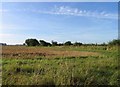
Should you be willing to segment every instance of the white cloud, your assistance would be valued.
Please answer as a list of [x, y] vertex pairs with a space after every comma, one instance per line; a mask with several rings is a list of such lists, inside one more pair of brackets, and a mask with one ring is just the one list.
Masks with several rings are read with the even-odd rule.
[[116, 13], [108, 13], [104, 11], [100, 12], [97, 11], [83, 10], [77, 8], [73, 8], [66, 6], [58, 6], [60, 7], [56, 6], [54, 8], [50, 10], [45, 10], [47, 11], [43, 10], [38, 10], [32, 9], [29, 11], [42, 14], [47, 14], [58, 15], [62, 15], [75, 16], [79, 16], [92, 17], [99, 18], [114, 19], [118, 19], [118, 14]]
[[[99, 18], [114, 19], [118, 19], [118, 14], [116, 13], [110, 13], [103, 11], [102, 12], [96, 11], [84, 10], [83, 8], [83, 10], [76, 8], [72, 8], [68, 6], [61, 6], [57, 7], [59, 6], [53, 6], [55, 7], [49, 10], [45, 10], [31, 9], [27, 8], [21, 9], [14, 9], [14, 11], [19, 12], [26, 12], [27, 11], [35, 13], [45, 14], [60, 15], [76, 16], [80, 16], [91, 17]], [[5, 9], [0, 9], [0, 12], [10, 12], [13, 10]]]
[[117, 14], [110, 13], [104, 12], [106, 11], [99, 12], [84, 10], [78, 10], [78, 8], [71, 8], [67, 6], [61, 6], [59, 7], [55, 6], [54, 9], [53, 9], [50, 11], [44, 11], [46, 12], [42, 11], [39, 13], [47, 13], [51, 14], [64, 15], [78, 16], [94, 17], [99, 18], [104, 18], [113, 19], [117, 19], [118, 14], [117, 16]]

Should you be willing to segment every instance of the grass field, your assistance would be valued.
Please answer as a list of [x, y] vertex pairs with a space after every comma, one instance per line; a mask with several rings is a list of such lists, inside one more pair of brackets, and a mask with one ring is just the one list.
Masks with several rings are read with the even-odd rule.
[[46, 47], [37, 47], [17, 46], [3, 46], [2, 49], [2, 84], [5, 85], [54, 85], [58, 86], [63, 85], [85, 85], [83, 86], [92, 85], [119, 85], [118, 81], [120, 80], [120, 76], [119, 74], [120, 70], [118, 70], [118, 47], [96, 46], [82, 46], [78, 47], [72, 46], [66, 46]]

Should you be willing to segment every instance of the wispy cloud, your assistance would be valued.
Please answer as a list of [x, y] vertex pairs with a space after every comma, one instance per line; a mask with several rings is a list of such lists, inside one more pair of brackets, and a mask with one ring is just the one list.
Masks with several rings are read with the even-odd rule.
[[49, 10], [46, 10], [32, 9], [27, 8], [23, 9], [16, 9], [12, 10], [6, 9], [0, 9], [0, 12], [4, 12], [2, 13], [7, 12], [13, 11], [22, 12], [27, 12], [27, 11], [35, 13], [44, 14], [59, 15], [74, 16], [79, 16], [92, 17], [99, 18], [114, 19], [118, 19], [118, 14], [116, 13], [109, 13], [105, 11], [100, 11], [102, 12], [97, 11], [93, 11], [80, 9], [76, 8], [72, 8], [68, 6], [54, 6], [53, 8]]
[[63, 15], [76, 16], [80, 16], [91, 17], [102, 18], [113, 19], [117, 19], [117, 17], [118, 15], [114, 13], [108, 13], [104, 11], [101, 12], [97, 11], [83, 10], [81, 10], [77, 8], [73, 8], [66, 6], [61, 6], [59, 7], [55, 6], [54, 8], [49, 11], [39, 11], [39, 10], [35, 12], [42, 13], [50, 14], [59, 15]]

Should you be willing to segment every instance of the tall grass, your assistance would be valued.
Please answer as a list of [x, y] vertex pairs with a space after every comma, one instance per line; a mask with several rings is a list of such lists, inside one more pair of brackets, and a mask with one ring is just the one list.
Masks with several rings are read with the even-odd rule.
[[[82, 85], [86, 86], [91, 85], [114, 85], [118, 86], [119, 85], [118, 80], [119, 82], [120, 78], [119, 74], [120, 70], [118, 70], [118, 53], [114, 47], [114, 50], [107, 50], [97, 47], [87, 47], [60, 47], [62, 48], [56, 47], [47, 47], [49, 48], [41, 47], [30, 48], [24, 47], [26, 49], [36, 49], [54, 51], [52, 50], [61, 52], [63, 51], [67, 51], [71, 53], [72, 51], [76, 51], [80, 52], [84, 50], [84, 52], [93, 51], [91, 52], [96, 52], [101, 55], [87, 55], [77, 56], [73, 55], [67, 56], [63, 55], [47, 57], [41, 56], [34, 57], [36, 56], [31, 56], [31, 58], [27, 59], [23, 56], [25, 58], [19, 58], [12, 56], [10, 59], [8, 55], [6, 56], [4, 56], [2, 63], [2, 73], [3, 71], [2, 80], [2, 84], [5, 85], [52, 85], [56, 86], [65, 85], [71, 85], [78, 86]], [[14, 49], [16, 48], [12, 48], [10, 49]]]

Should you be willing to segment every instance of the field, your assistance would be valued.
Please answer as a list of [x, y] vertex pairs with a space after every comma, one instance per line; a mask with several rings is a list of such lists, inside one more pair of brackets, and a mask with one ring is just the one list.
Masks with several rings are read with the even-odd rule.
[[119, 82], [120, 77], [118, 67], [118, 47], [112, 46], [114, 47], [102, 46], [81, 46], [77, 47], [73, 46], [65, 46], [39, 47], [41, 46], [36, 47], [18, 46], [3, 46], [2, 49], [2, 84], [5, 85], [52, 85], [56, 86], [65, 85], [76, 85], [74, 86], [81, 85], [85, 85], [83, 86], [92, 85], [119, 85], [118, 80]]

